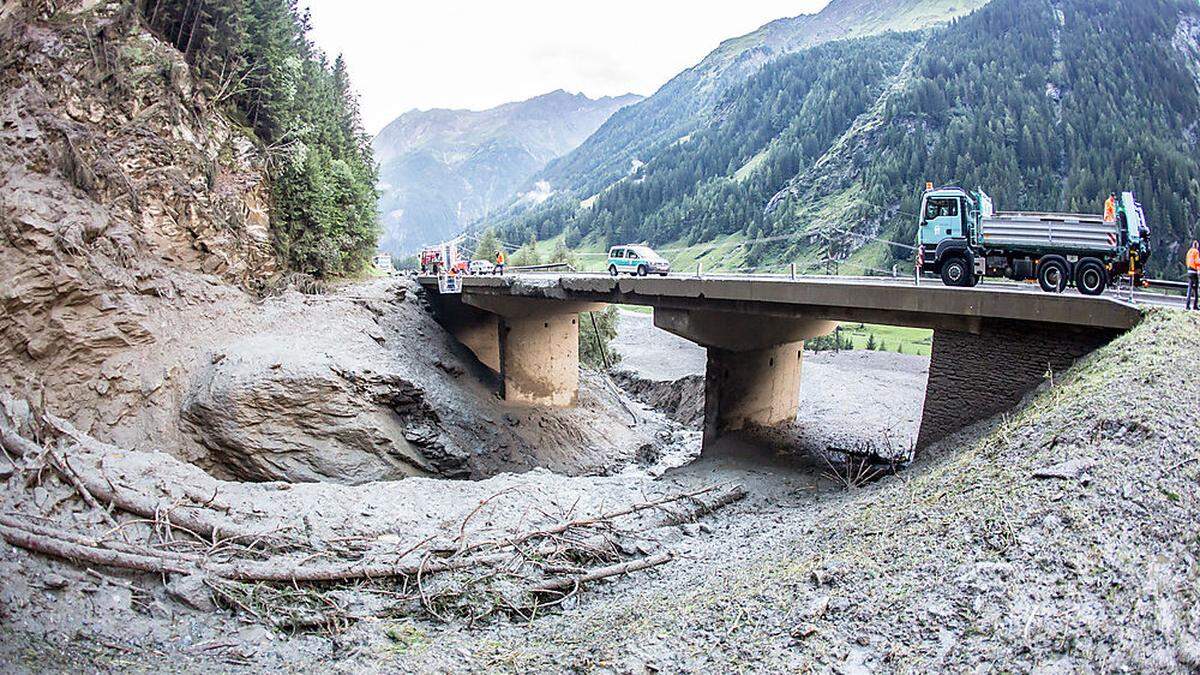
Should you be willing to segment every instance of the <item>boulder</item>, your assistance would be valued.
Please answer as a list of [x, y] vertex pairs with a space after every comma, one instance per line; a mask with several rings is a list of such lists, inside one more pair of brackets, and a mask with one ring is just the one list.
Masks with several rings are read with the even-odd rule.
[[433, 413], [425, 407], [421, 390], [397, 375], [377, 372], [350, 356], [296, 348], [285, 336], [260, 336], [222, 347], [223, 359], [208, 354], [186, 394], [181, 411], [185, 430], [210, 451], [209, 459], [215, 468], [241, 480], [303, 482], [329, 481], [350, 484], [452, 472], [454, 467], [437, 465], [426, 454], [439, 455], [441, 433]]

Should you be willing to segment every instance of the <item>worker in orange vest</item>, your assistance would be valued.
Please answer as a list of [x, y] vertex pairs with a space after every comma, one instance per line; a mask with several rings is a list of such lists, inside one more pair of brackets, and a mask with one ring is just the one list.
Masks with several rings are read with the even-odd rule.
[[1186, 262], [1187, 266], [1188, 284], [1185, 308], [1195, 310], [1200, 309], [1200, 242], [1194, 240], [1191, 247], [1187, 253]]
[[506, 259], [503, 251], [496, 251], [496, 259], [495, 270], [496, 274], [503, 275]]
[[1106, 223], [1113, 223], [1117, 221], [1116, 212], [1116, 193], [1112, 192], [1104, 203], [1104, 212], [1103, 221]]

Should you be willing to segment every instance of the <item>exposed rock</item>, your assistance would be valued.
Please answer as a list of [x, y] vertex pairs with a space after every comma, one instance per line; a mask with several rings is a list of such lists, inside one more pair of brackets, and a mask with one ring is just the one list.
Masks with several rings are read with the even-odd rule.
[[217, 608], [213, 600], [211, 592], [205, 582], [203, 574], [173, 575], [166, 585], [166, 590], [169, 595], [190, 607], [202, 611], [213, 611]]
[[[0, 82], [0, 245], [0, 385], [46, 393], [42, 403], [73, 413], [86, 429], [98, 418], [111, 423], [158, 390], [93, 374], [112, 370], [111, 357], [134, 347], [153, 345], [161, 340], [162, 323], [156, 313], [170, 301], [194, 302], [210, 297], [212, 280], [201, 275], [215, 274], [244, 287], [255, 286], [277, 271], [268, 226], [269, 198], [264, 156], [251, 140], [198, 96], [181, 54], [144, 30], [129, 3], [55, 3], [63, 16], [44, 22], [33, 16], [38, 3], [8, 3], [0, 19], [0, 44], [4, 45]], [[88, 11], [88, 21], [69, 20], [74, 11]]]
[[1088, 471], [1097, 463], [1092, 460], [1076, 458], [1038, 469], [1032, 473], [1034, 478], [1043, 479], [1053, 479], [1089, 482]]
[[364, 364], [348, 362], [348, 358], [299, 349], [284, 336], [264, 336], [226, 345], [227, 358], [200, 371], [184, 399], [182, 415], [188, 430], [213, 453], [210, 460], [234, 476], [243, 480], [305, 482], [324, 480], [354, 484], [462, 469], [462, 457], [454, 466], [453, 457], [442, 452], [442, 468], [423, 456], [421, 448], [440, 447], [440, 434], [423, 404], [421, 391], [395, 375], [374, 372]]
[[613, 373], [613, 378], [620, 388], [645, 404], [664, 413], [676, 421], [692, 428], [701, 428], [704, 416], [704, 375], [690, 375], [675, 381], [657, 381], [643, 378], [628, 370], [621, 370]]

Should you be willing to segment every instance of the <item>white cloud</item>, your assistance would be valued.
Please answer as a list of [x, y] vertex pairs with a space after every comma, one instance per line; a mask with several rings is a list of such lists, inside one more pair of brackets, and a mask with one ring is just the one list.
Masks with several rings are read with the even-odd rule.
[[344, 53], [361, 102], [365, 125], [373, 133], [407, 109], [439, 107], [481, 109], [561, 88], [597, 96], [630, 93], [650, 94], [678, 72], [696, 63], [722, 40], [749, 32], [773, 19], [818, 11], [828, 0], [754, 0], [750, 2], [697, 3], [689, 0], [610, 0], [584, 3], [567, 0], [515, 0], [509, 3], [483, 0], [404, 0], [392, 2], [363, 0], [300, 0], [311, 10], [314, 41], [331, 56]]

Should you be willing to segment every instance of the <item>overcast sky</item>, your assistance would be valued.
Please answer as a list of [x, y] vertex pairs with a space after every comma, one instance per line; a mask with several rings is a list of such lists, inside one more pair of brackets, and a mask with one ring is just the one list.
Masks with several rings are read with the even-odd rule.
[[314, 41], [332, 57], [343, 52], [360, 99], [366, 129], [373, 134], [398, 115], [413, 108], [454, 108], [483, 109], [510, 101], [521, 100], [559, 88], [595, 97], [630, 92], [649, 95], [676, 73], [696, 63], [724, 39], [748, 33], [772, 19], [819, 11], [829, 0], [744, 0], [709, 4], [692, 0], [391, 0], [299, 0], [311, 9]]

